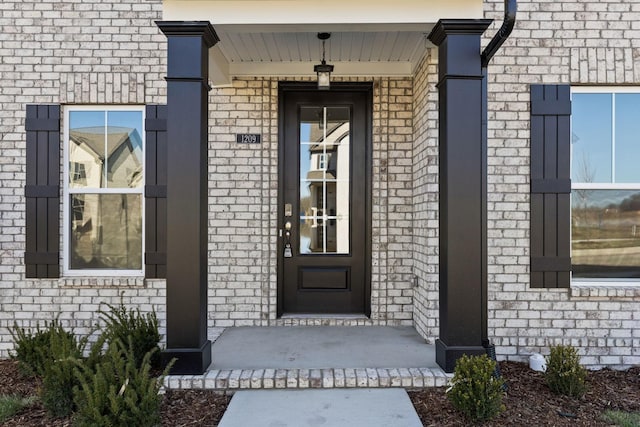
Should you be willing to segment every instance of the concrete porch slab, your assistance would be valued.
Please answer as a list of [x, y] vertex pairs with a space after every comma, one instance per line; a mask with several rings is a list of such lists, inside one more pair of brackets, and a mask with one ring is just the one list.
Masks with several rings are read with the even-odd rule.
[[391, 388], [395, 387], [414, 388], [445, 386], [450, 376], [435, 364], [435, 347], [425, 342], [412, 327], [351, 326], [326, 326], [296, 327], [283, 326], [279, 327], [242, 327], [225, 329], [212, 345], [212, 364], [203, 375], [173, 375], [165, 378], [165, 387], [172, 389], [211, 389], [225, 391], [232, 391], [252, 389], [321, 389], [344, 388]]
[[316, 326], [312, 327], [247, 327], [227, 328], [212, 346], [212, 362], [210, 369], [226, 370], [231, 369], [258, 369], [262, 368], [283, 369], [361, 368], [411, 368], [416, 367], [437, 368], [434, 346], [426, 344], [425, 340], [411, 327], [357, 326]]
[[218, 427], [265, 427], [269, 426], [288, 427], [320, 426], [345, 427], [381, 427], [385, 426], [404, 427], [422, 427], [421, 422], [405, 390], [401, 389], [335, 389], [331, 390], [276, 390], [242, 391], [235, 393]]

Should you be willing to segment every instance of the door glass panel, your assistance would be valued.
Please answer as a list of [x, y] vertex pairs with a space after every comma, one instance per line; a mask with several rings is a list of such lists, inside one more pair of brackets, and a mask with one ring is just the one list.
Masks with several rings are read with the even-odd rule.
[[300, 253], [305, 254], [350, 253], [350, 230], [349, 226], [350, 208], [350, 109], [346, 107], [303, 107], [301, 111], [300, 136]]

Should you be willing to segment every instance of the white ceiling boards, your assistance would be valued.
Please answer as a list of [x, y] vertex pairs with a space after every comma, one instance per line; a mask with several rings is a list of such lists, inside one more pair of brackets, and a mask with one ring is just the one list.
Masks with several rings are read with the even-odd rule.
[[334, 76], [367, 75], [403, 76], [412, 74], [413, 69], [429, 44], [425, 37], [440, 18], [482, 18], [482, 0], [322, 0], [165, 0], [163, 4], [163, 19], [167, 21], [211, 21], [221, 41], [210, 52], [210, 79], [215, 86], [229, 84], [234, 76], [314, 76], [313, 65], [319, 62], [321, 55], [321, 45], [316, 36], [318, 32], [332, 32], [331, 38], [327, 42], [327, 61], [335, 65]]

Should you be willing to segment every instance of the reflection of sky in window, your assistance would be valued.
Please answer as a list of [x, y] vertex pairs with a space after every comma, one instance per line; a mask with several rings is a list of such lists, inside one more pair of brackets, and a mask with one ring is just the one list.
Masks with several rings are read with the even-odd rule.
[[[135, 149], [141, 149], [142, 142], [140, 136], [142, 132], [142, 111], [108, 111], [106, 120], [108, 126], [132, 129], [131, 136], [131, 141]], [[73, 111], [70, 113], [69, 124], [70, 129], [75, 130], [85, 128], [105, 127], [105, 111]]]
[[[578, 93], [573, 95], [572, 110], [572, 180], [577, 183], [640, 183], [640, 94], [634, 93]], [[612, 155], [615, 162], [612, 168]], [[612, 113], [615, 117], [612, 124]], [[615, 135], [615, 141], [611, 140]]]
[[582, 94], [578, 93], [572, 96], [572, 180], [576, 182], [611, 182], [611, 145], [612, 125], [611, 120], [612, 94]]
[[[312, 123], [305, 122], [300, 124], [300, 142], [309, 142], [310, 140], [311, 129]], [[301, 156], [300, 163], [300, 176], [301, 184], [305, 178], [306, 180], [306, 175], [310, 168], [310, 156]], [[300, 187], [301, 197], [311, 196], [307, 185], [301, 185]], [[301, 150], [306, 150], [305, 146], [301, 146]]]
[[640, 182], [640, 94], [628, 94], [621, 93], [615, 95], [615, 133], [616, 137], [615, 152], [615, 182], [631, 183], [632, 182]]

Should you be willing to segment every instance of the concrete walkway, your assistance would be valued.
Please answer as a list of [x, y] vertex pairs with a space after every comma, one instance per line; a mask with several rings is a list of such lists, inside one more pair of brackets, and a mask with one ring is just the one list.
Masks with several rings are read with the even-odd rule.
[[219, 427], [384, 427], [422, 427], [421, 422], [405, 390], [396, 388], [383, 389], [277, 390], [241, 391], [235, 393], [220, 423]]

